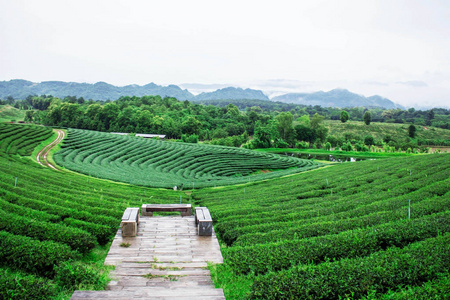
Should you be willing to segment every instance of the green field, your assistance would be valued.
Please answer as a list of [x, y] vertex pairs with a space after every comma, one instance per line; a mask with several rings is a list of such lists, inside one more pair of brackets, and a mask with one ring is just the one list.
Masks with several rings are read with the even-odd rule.
[[196, 144], [178, 143], [109, 134], [100, 132], [70, 129], [60, 152], [56, 153], [54, 157], [56, 163], [68, 169], [93, 176], [145, 186], [169, 188], [182, 185], [186, 188], [198, 188], [245, 183], [288, 175], [320, 167], [320, 163], [294, 158], [256, 152], [244, 149], [230, 147]]
[[3, 122], [9, 122], [16, 121], [14, 122], [23, 121], [25, 117], [25, 112], [26, 111], [17, 109], [9, 105], [0, 105], [0, 123]]
[[[375, 140], [382, 141], [385, 136], [387, 135], [391, 136], [394, 141], [404, 141], [408, 136], [408, 130], [409, 124], [383, 123], [373, 122], [368, 125], [361, 121], [350, 121], [343, 123], [338, 120], [325, 120], [323, 123], [325, 127], [329, 129], [328, 134], [340, 138], [344, 138], [346, 134], [350, 134], [354, 139], [363, 140], [367, 136], [373, 136]], [[416, 138], [426, 140], [450, 140], [450, 130], [426, 126], [416, 125]]]
[[[374, 299], [386, 297], [386, 293], [406, 294], [410, 286], [420, 294], [429, 281], [441, 288], [449, 285], [450, 250], [450, 154], [433, 154], [340, 164], [285, 178], [250, 184], [244, 187], [229, 187], [219, 190], [205, 189], [194, 192], [193, 198], [196, 204], [209, 207], [215, 222], [215, 229], [220, 238], [225, 263], [216, 267], [216, 283], [225, 289], [227, 299], [240, 299], [248, 297], [254, 299], [346, 299], [352, 295], [356, 299], [367, 297]], [[409, 200], [411, 201], [411, 219], [407, 219]]]

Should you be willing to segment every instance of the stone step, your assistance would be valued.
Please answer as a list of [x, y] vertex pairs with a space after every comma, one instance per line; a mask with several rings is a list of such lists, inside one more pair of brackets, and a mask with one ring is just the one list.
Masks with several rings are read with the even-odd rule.
[[107, 299], [109, 300], [114, 299], [118, 300], [139, 299], [174, 299], [197, 300], [199, 299], [210, 300], [214, 299], [221, 300], [225, 299], [222, 289], [208, 290], [201, 288], [195, 288], [165, 289], [163, 290], [155, 288], [131, 288], [130, 290], [108, 291], [80, 291], [78, 290], [73, 293], [71, 300], [92, 299], [98, 300], [103, 299]]
[[136, 276], [121, 276], [118, 280], [109, 282], [107, 289], [112, 290], [121, 290], [124, 286], [131, 287], [146, 287], [144, 286], [162, 287], [166, 288], [171, 287], [182, 287], [213, 286], [213, 283], [209, 275], [196, 276], [192, 275], [190, 276], [173, 278], [157, 277], [150, 279], [144, 277]]
[[165, 276], [169, 275], [174, 276], [197, 276], [210, 275], [210, 271], [204, 269], [182, 270], [163, 270], [132, 268], [120, 268], [122, 269], [111, 271], [110, 275], [115, 276], [144, 276], [150, 274], [154, 276]]
[[[183, 299], [187, 300], [210, 299], [225, 299], [222, 289], [216, 289], [213, 284], [207, 262], [222, 263], [223, 259], [220, 251], [220, 247], [214, 234], [210, 237], [198, 236], [193, 217], [182, 217], [141, 217], [137, 237], [122, 237], [120, 228], [117, 232], [105, 261], [105, 265], [113, 265], [117, 268], [109, 273], [113, 280], [109, 283], [106, 291], [75, 291], [71, 299], [115, 299], [119, 300], [130, 299]], [[129, 243], [130, 247], [121, 247], [121, 243]]]
[[136, 268], [190, 268], [205, 268], [209, 265], [205, 262], [176, 263], [154, 262], [145, 263], [125, 262], [121, 262], [123, 263], [116, 267], [116, 271], [119, 268], [123, 267]]

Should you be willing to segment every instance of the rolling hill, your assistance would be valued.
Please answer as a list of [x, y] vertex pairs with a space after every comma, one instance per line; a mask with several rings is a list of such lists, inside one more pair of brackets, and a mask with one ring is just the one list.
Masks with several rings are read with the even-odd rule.
[[393, 108], [402, 108], [400, 105], [396, 104], [390, 100], [377, 95], [369, 97], [367, 97], [353, 93], [345, 89], [334, 89], [327, 92], [322, 91], [311, 93], [290, 93], [274, 97], [270, 100], [282, 102], [316, 106], [317, 105], [324, 107], [337, 107], [341, 108], [350, 107], [379, 107], [388, 109]]

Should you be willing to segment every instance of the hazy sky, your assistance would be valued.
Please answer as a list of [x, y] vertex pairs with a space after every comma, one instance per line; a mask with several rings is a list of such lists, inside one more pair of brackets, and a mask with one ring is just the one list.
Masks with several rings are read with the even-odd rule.
[[271, 95], [287, 92], [305, 92], [343, 88], [368, 96], [378, 94], [406, 106], [421, 105], [450, 106], [450, 1], [411, 0], [405, 1], [312, 1], [251, 1], [247, 0], [207, 1], [152, 1], [42, 0], [38, 1], [0, 0], [0, 80], [24, 79], [36, 82], [51, 80], [86, 82], [104, 81], [116, 85], [156, 83], [165, 85], [189, 83], [222, 84], [258, 88]]

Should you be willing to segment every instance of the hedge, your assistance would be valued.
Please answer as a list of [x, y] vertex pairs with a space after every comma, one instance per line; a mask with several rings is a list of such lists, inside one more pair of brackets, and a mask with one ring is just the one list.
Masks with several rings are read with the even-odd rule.
[[78, 251], [81, 253], [86, 253], [96, 246], [96, 239], [89, 233], [81, 229], [67, 226], [63, 224], [58, 224], [43, 222], [15, 215], [16, 214], [10, 214], [0, 211], [0, 230], [6, 231], [13, 234], [27, 236], [43, 241], [49, 240], [68, 245], [74, 250]]
[[14, 272], [8, 269], [4, 269], [0, 268], [0, 299], [17, 300], [54, 299], [57, 294], [57, 288], [53, 282], [46, 278], [42, 278], [34, 275], [26, 275], [19, 272]]
[[256, 277], [249, 298], [254, 299], [327, 299], [360, 298], [370, 295], [379, 295], [406, 285], [420, 285], [430, 280], [436, 279], [441, 271], [450, 269], [450, 232], [440, 236], [412, 244], [402, 249], [394, 247], [384, 251], [377, 252], [367, 257], [340, 260], [335, 262], [329, 262], [316, 265], [300, 265], [290, 269], [279, 272], [272, 272], [262, 276]]
[[288, 240], [277, 243], [271, 243], [246, 247], [233, 247], [223, 249], [224, 261], [232, 267], [236, 273], [248, 273], [252, 271], [257, 274], [265, 273], [271, 270], [276, 271], [289, 268], [297, 264], [320, 263], [326, 260], [337, 260], [342, 258], [366, 256], [370, 254], [393, 246], [404, 247], [411, 243], [433, 237], [443, 232], [450, 232], [450, 210], [414, 220], [404, 220], [376, 226], [347, 231], [337, 234], [297, 240]]
[[48, 277], [52, 277], [54, 274], [54, 266], [55, 266], [62, 262], [80, 257], [80, 254], [72, 250], [69, 246], [51, 241], [41, 241], [28, 237], [12, 234], [4, 231], [0, 231], [0, 265], [1, 265]]

